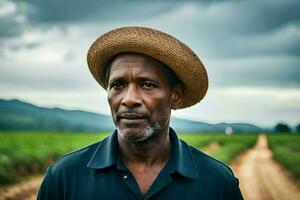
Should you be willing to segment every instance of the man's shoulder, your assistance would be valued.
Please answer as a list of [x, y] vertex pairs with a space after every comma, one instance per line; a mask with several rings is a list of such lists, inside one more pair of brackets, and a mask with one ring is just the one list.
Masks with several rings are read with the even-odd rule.
[[215, 193], [221, 195], [223, 199], [243, 199], [240, 191], [238, 186], [239, 184], [238, 179], [234, 175], [232, 171], [229, 166], [218, 160], [195, 148], [189, 145], [188, 146], [192, 156], [195, 168], [197, 169], [198, 177], [196, 182], [202, 183], [202, 185], [205, 184], [207, 188], [211, 188]]
[[231, 168], [224, 163], [214, 158], [209, 155], [190, 145], [189, 146], [190, 150], [193, 156], [194, 162], [197, 168], [200, 173], [208, 175], [212, 175], [219, 178], [232, 179], [234, 176], [232, 171]]
[[99, 141], [82, 148], [66, 154], [59, 158], [52, 164], [51, 163], [50, 167], [47, 169], [52, 171], [52, 173], [60, 171], [73, 171], [76, 169], [86, 166], [96, 150], [101, 144], [106, 139]]

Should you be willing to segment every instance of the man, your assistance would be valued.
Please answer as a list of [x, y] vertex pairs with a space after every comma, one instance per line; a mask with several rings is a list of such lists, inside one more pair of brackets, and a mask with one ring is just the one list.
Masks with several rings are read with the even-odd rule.
[[94, 77], [107, 91], [107, 96], [116, 130], [112, 135], [105, 139], [61, 158], [49, 167], [39, 192], [38, 199], [159, 199], [203, 199], [207, 200], [228, 199], [232, 200], [243, 199], [238, 186], [238, 181], [228, 167], [178, 139], [174, 130], [169, 127], [171, 109], [180, 109], [196, 104], [204, 97], [208, 86], [207, 74], [203, 65], [197, 56], [185, 45], [173, 37], [159, 31], [147, 28], [137, 27], [126, 27], [111, 31], [98, 38], [91, 47], [88, 54], [88, 63], [90, 70]]

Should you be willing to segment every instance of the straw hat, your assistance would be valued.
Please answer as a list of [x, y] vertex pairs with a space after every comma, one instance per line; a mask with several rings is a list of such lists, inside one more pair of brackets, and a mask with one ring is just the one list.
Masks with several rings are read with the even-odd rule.
[[184, 97], [181, 105], [178, 106], [177, 109], [188, 107], [193, 105], [202, 100], [205, 95], [208, 88], [208, 78], [207, 73], [202, 63], [195, 53], [187, 46], [175, 38], [167, 34], [157, 30], [143, 27], [125, 27], [123, 28], [115, 29], [101, 36], [93, 43], [88, 52], [87, 58], [89, 69], [94, 77], [104, 89], [106, 89], [105, 70], [107, 65], [114, 56], [121, 53], [132, 52], [144, 54], [160, 61], [172, 69], [184, 86]]

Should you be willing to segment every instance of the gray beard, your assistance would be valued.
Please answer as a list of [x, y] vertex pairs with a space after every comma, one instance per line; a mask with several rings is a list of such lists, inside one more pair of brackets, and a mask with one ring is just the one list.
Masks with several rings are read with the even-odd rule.
[[124, 135], [122, 132], [121, 133], [117, 127], [117, 130], [118, 134], [124, 139], [127, 141], [135, 143], [141, 143], [149, 139], [150, 138], [152, 138], [157, 135], [162, 131], [162, 127], [157, 123], [159, 122], [156, 122], [146, 127], [139, 135], [140, 137], [138, 139], [132, 140], [128, 135]]

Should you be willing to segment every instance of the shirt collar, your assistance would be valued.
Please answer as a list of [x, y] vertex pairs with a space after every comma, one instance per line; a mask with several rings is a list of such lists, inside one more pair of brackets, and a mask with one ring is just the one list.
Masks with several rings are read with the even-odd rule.
[[[169, 132], [170, 138], [172, 145], [172, 152], [171, 159], [174, 164], [175, 170], [180, 174], [185, 177], [193, 179], [198, 178], [198, 173], [194, 161], [192, 153], [188, 144], [178, 138], [174, 130], [171, 127]], [[86, 167], [97, 169], [101, 169], [109, 167], [117, 163], [118, 161], [117, 133], [115, 130], [114, 133], [105, 139], [99, 144], [92, 157]]]
[[118, 154], [117, 139], [117, 131], [115, 130], [113, 134], [104, 139], [98, 146], [88, 164], [87, 163], [87, 167], [97, 169], [101, 169], [109, 167], [117, 163], [117, 157], [118, 159], [117, 152]]
[[193, 156], [189, 145], [183, 141], [178, 138], [175, 132], [171, 127], [169, 132], [172, 145], [172, 159], [174, 163], [175, 169], [178, 173], [185, 177], [189, 178], [194, 179], [198, 178], [198, 174], [196, 166], [194, 162]]

